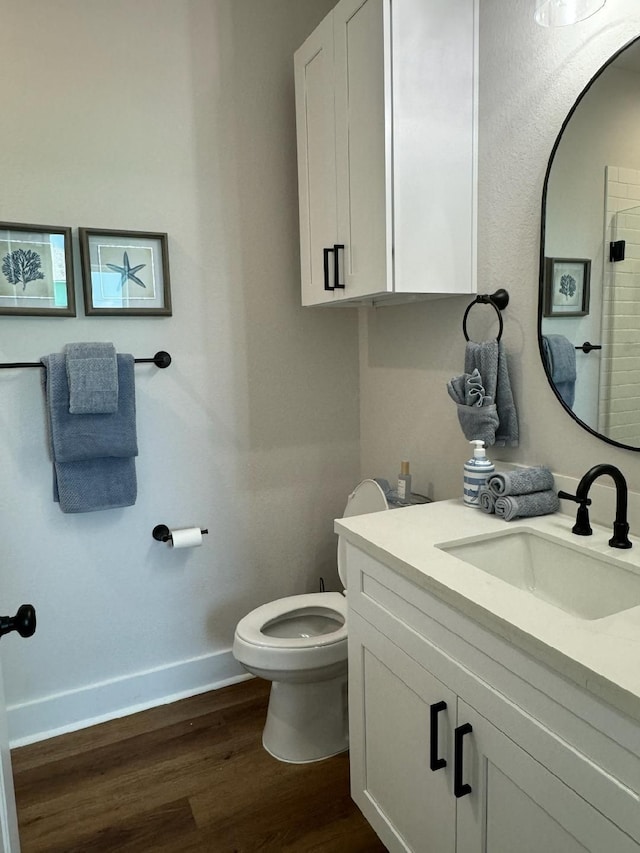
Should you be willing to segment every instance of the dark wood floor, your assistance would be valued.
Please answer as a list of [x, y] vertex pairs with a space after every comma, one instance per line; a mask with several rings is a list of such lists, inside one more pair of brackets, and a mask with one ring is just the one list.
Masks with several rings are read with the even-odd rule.
[[269, 683], [254, 679], [216, 691], [14, 750], [12, 756], [23, 853], [98, 853], [102, 851], [170, 853], [248, 853], [254, 851], [292, 851], [296, 853], [384, 853], [384, 848], [350, 799], [347, 754], [309, 765], [289, 765], [273, 759], [261, 746], [261, 735], [267, 706]]

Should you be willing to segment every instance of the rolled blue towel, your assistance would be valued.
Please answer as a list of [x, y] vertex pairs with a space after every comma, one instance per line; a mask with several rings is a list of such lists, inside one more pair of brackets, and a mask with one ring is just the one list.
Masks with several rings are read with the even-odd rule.
[[496, 496], [488, 486], [482, 486], [478, 493], [478, 507], [484, 512], [490, 514], [495, 512], [495, 508]]
[[69, 343], [65, 347], [66, 366], [69, 390], [69, 414], [112, 414], [118, 410], [118, 370], [115, 347], [112, 343], [88, 343]]
[[502, 496], [495, 499], [495, 515], [507, 521], [520, 517], [534, 517], [554, 513], [559, 509], [559, 499], [554, 490], [546, 490], [527, 494]]
[[554, 477], [548, 468], [541, 466], [518, 469], [511, 471], [495, 473], [489, 477], [487, 484], [496, 496], [516, 495], [522, 495], [554, 489]]

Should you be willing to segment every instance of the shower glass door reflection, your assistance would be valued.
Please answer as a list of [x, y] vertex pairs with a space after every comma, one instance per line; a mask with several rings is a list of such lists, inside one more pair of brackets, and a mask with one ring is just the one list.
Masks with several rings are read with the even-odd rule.
[[625, 241], [625, 260], [605, 263], [602, 297], [602, 349], [600, 363], [600, 387], [598, 421], [598, 431], [612, 440], [638, 447], [640, 443], [640, 205], [617, 212], [611, 219], [610, 241]]

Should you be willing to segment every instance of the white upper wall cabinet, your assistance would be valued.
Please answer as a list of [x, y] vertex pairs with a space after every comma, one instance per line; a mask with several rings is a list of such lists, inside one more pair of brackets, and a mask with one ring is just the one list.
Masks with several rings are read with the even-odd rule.
[[407, 301], [416, 297], [476, 293], [477, 63], [478, 0], [341, 0], [295, 54], [295, 71], [303, 305]]

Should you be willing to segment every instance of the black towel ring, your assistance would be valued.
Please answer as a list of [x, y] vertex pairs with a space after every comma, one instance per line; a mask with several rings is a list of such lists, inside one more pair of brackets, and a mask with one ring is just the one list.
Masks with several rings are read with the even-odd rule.
[[463, 331], [466, 342], [470, 340], [467, 331], [466, 323], [468, 314], [473, 306], [479, 303], [492, 305], [497, 314], [499, 323], [499, 329], [497, 337], [498, 342], [501, 338], [503, 330], [503, 320], [501, 312], [508, 305], [509, 299], [509, 293], [504, 289], [500, 288], [492, 294], [486, 294], [478, 295], [466, 308], [463, 318]]

